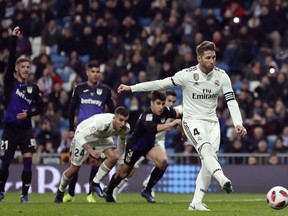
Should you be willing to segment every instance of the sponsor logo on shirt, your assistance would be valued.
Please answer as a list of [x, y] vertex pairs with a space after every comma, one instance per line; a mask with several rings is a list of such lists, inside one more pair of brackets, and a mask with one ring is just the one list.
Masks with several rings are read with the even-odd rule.
[[30, 104], [32, 103], [32, 100], [27, 98], [26, 98], [25, 94], [18, 89], [16, 91], [16, 95], [17, 95], [23, 99]]
[[85, 99], [81, 98], [81, 104], [94, 104], [100, 106], [101, 106], [103, 102], [99, 100], [87, 99]]

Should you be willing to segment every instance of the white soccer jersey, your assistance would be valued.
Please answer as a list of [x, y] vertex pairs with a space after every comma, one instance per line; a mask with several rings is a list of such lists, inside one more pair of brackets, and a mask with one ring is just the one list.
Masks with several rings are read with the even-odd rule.
[[126, 129], [125, 130], [117, 131], [113, 129], [112, 120], [114, 116], [114, 114], [108, 113], [105, 113], [101, 114], [97, 114], [81, 122], [76, 129], [75, 133], [75, 137], [78, 139], [84, 140], [83, 141], [82, 145], [86, 143], [90, 144], [92, 146], [96, 146], [95, 141], [96, 141], [100, 138], [106, 138], [114, 136], [118, 136], [123, 140], [125, 140], [126, 136], [129, 131], [129, 124], [126, 125]]
[[229, 76], [225, 72], [225, 71], [216, 67], [208, 74], [203, 73], [199, 68], [199, 64], [192, 67], [184, 69], [178, 72], [172, 77], [164, 78], [166, 79], [141, 83], [131, 86], [131, 91], [134, 92], [159, 90], [169, 88], [177, 85], [182, 86], [183, 96], [183, 121], [199, 120], [218, 121], [216, 110], [219, 95], [223, 93], [230, 111], [234, 125], [242, 125], [242, 119], [238, 104], [236, 101]]
[[[118, 148], [124, 151], [126, 143], [126, 137], [130, 129], [129, 123], [125, 125], [127, 126], [121, 131], [117, 131], [113, 128], [112, 121], [115, 114], [107, 113], [97, 114], [83, 121], [77, 126], [74, 137], [72, 143], [72, 150], [71, 163], [77, 166], [79, 166], [88, 158], [89, 154], [82, 146], [86, 143], [93, 147], [97, 150], [102, 151], [108, 148], [116, 148], [112, 136], [118, 136]], [[124, 153], [120, 151], [120, 155]]]

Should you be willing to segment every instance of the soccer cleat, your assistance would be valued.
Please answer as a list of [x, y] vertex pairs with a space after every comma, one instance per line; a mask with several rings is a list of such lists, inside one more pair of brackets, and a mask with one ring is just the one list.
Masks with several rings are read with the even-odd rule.
[[100, 184], [92, 182], [90, 185], [91, 189], [91, 191], [96, 193], [100, 198], [105, 198], [105, 196], [103, 192], [101, 186], [100, 188]]
[[20, 202], [23, 203], [29, 203], [29, 200], [28, 195], [21, 195]]
[[63, 202], [64, 192], [61, 192], [58, 188], [56, 196], [54, 200], [54, 203], [62, 203]]
[[0, 192], [0, 202], [4, 199], [5, 195], [4, 197], [4, 192]]
[[[143, 183], [143, 189], [146, 188], [149, 180], [149, 178], [148, 178], [144, 180]], [[154, 199], [155, 197], [155, 192], [152, 187], [151, 192], [151, 194]]]
[[145, 189], [147, 188], [143, 188], [143, 190], [141, 192], [142, 197], [144, 197], [147, 201], [147, 202], [151, 203], [155, 203], [156, 202], [154, 198], [152, 197], [151, 193], [152, 192]]
[[193, 204], [190, 204], [188, 208], [188, 211], [212, 211], [203, 203], [197, 203]]
[[70, 195], [69, 193], [67, 194], [63, 197], [63, 201], [64, 203], [71, 202], [75, 202], [75, 197]]
[[106, 194], [106, 199], [105, 197], [106, 201], [107, 202], [112, 203], [116, 203], [116, 201], [113, 197], [112, 195], [108, 194]]
[[229, 194], [229, 193], [234, 192], [231, 181], [227, 181], [229, 182], [224, 183], [223, 188], [224, 191]]
[[96, 202], [91, 192], [88, 196], [87, 194], [86, 201], [89, 203], [96, 203]]

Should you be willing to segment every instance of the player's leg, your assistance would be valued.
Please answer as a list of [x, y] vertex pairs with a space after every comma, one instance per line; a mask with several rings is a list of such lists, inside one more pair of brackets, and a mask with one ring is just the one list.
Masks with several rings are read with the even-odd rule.
[[75, 173], [71, 180], [69, 184], [68, 191], [68, 193], [64, 196], [63, 200], [64, 204], [66, 202], [75, 202], [75, 190], [76, 184], [78, 180], [78, 173], [79, 172]]
[[[102, 162], [99, 158], [99, 160], [92, 160], [92, 164], [89, 177], [89, 182], [92, 182], [94, 177], [95, 177], [99, 169], [99, 165], [100, 166]], [[89, 189], [86, 199], [87, 202], [91, 203], [95, 203], [96, 201], [93, 196], [93, 194], [90, 186]]]
[[109, 147], [111, 148], [107, 148], [103, 151], [106, 157], [106, 158], [102, 163], [100, 166], [98, 171], [93, 179], [93, 180], [91, 183], [91, 188], [92, 192], [94, 192], [101, 198], [105, 197], [104, 196], [102, 189], [100, 186], [100, 182], [108, 175], [110, 171], [114, 166], [117, 162], [119, 157], [114, 147]]
[[121, 181], [127, 177], [128, 177], [133, 168], [133, 166], [130, 166], [126, 164], [121, 164], [123, 165], [120, 165], [118, 170], [117, 171], [111, 178], [108, 187], [107, 185], [106, 194], [106, 201], [109, 202], [116, 202], [116, 201], [113, 197], [113, 192], [114, 190]]
[[157, 184], [157, 182], [161, 179], [165, 172], [168, 165], [168, 158], [166, 154], [166, 153], [161, 146], [154, 146], [147, 154], [147, 158], [148, 158], [154, 162], [155, 166], [150, 175], [150, 178], [148, 182], [146, 187], [142, 190], [141, 194], [147, 201], [151, 203], [155, 203], [156, 202], [151, 193], [153, 186]]
[[32, 159], [33, 153], [35, 153], [36, 142], [34, 138], [33, 139], [34, 134], [32, 128], [28, 128], [26, 129], [22, 129], [18, 136], [18, 139], [19, 147], [21, 151], [23, 158], [23, 168], [21, 176], [22, 184], [22, 191], [20, 201], [22, 203], [27, 203], [29, 202], [28, 193], [29, 188], [31, 184], [32, 176]]
[[71, 149], [70, 164], [69, 168], [64, 171], [61, 177], [60, 184], [57, 191], [56, 196], [54, 200], [55, 203], [62, 203], [63, 201], [64, 193], [66, 188], [73, 178], [76, 172], [77, 174], [83, 162], [89, 157], [89, 153], [83, 149], [82, 145], [74, 138], [72, 144], [73, 148]]
[[116, 202], [114, 198], [113, 197], [113, 191], [117, 186], [123, 179], [128, 177], [133, 169], [135, 164], [139, 159], [142, 156], [146, 154], [146, 152], [139, 152], [128, 149], [125, 154], [124, 159], [124, 163], [120, 165], [118, 170], [117, 171], [112, 177], [110, 180], [109, 184], [106, 191], [106, 201], [109, 202]]
[[[217, 124], [201, 121], [192, 121], [194, 122], [189, 124], [185, 123], [183, 124], [185, 133], [188, 139], [192, 142], [194, 147], [197, 151], [201, 159], [201, 169], [197, 177], [196, 182], [196, 186], [194, 198], [191, 203], [188, 210], [194, 210], [211, 211], [201, 202], [209, 186], [211, 180], [212, 174], [217, 179], [221, 186], [226, 182], [230, 182], [224, 174], [220, 165], [217, 159], [217, 155], [212, 145], [212, 142], [216, 142], [215, 139], [218, 140], [220, 136], [220, 132], [218, 129], [219, 124]], [[212, 133], [217, 138], [210, 139]], [[198, 142], [199, 139], [202, 142]]]
[[3, 133], [0, 149], [0, 155], [1, 163], [2, 163], [0, 167], [0, 201], [4, 199], [5, 187], [7, 180], [9, 176], [9, 167], [12, 159], [13, 159], [17, 146], [17, 140], [16, 140], [12, 137], [15, 137], [15, 133], [14, 136], [11, 131], [14, 131], [9, 129], [8, 127], [5, 127]]

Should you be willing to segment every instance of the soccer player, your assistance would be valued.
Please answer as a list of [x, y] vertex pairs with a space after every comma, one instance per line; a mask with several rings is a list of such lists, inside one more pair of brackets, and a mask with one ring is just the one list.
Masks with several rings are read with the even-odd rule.
[[[125, 153], [124, 162], [112, 177], [106, 191], [106, 202], [116, 202], [112, 194], [114, 189], [124, 178], [128, 177], [133, 169], [135, 164], [141, 156], [143, 156], [154, 162], [155, 166], [151, 174], [150, 179], [146, 187], [142, 190], [141, 194], [149, 203], [155, 203], [155, 201], [151, 194], [151, 189], [162, 177], [168, 165], [167, 155], [161, 146], [155, 145], [156, 135], [159, 132], [168, 130], [181, 123], [181, 119], [176, 118], [180, 116], [176, 110], [165, 107], [165, 103], [166, 97], [165, 93], [158, 91], [153, 91], [151, 99], [151, 107], [142, 113], [138, 120], [136, 125], [131, 135], [127, 140], [127, 144]], [[165, 123], [168, 118], [176, 119], [171, 122]]]
[[219, 122], [216, 114], [217, 100], [220, 93], [224, 94], [237, 134], [241, 136], [246, 135], [246, 130], [242, 125], [242, 119], [238, 104], [235, 97], [231, 84], [231, 80], [225, 71], [215, 66], [216, 58], [216, 47], [214, 43], [209, 41], [204, 41], [196, 47], [198, 65], [186, 68], [178, 72], [173, 76], [161, 80], [151, 81], [130, 86], [121, 84], [118, 88], [118, 93], [127, 92], [135, 92], [156, 90], [168, 88], [174, 86], [182, 86], [183, 94], [183, 129], [186, 136], [193, 144], [201, 159], [201, 168], [196, 180], [196, 185], [194, 197], [189, 206], [188, 210], [210, 211], [202, 201], [205, 194], [209, 186], [212, 175], [218, 181], [223, 190], [229, 193], [233, 192], [232, 183], [225, 175], [217, 159], [217, 155], [219, 150], [220, 140], [220, 131]]
[[0, 158], [2, 163], [0, 167], [0, 201], [4, 199], [5, 185], [9, 175], [9, 168], [11, 161], [14, 157], [15, 152], [18, 146], [21, 151], [23, 158], [23, 169], [21, 177], [22, 181], [22, 191], [20, 199], [21, 203], [29, 203], [28, 192], [32, 177], [32, 156], [35, 151], [36, 141], [35, 143], [34, 134], [31, 121], [31, 117], [40, 114], [43, 110], [43, 103], [38, 86], [27, 81], [30, 71], [30, 62], [29, 58], [20, 56], [15, 62], [17, 39], [21, 33], [19, 27], [15, 27], [12, 32], [11, 44], [9, 53], [8, 66], [4, 78], [4, 97], [5, 115], [3, 120], [4, 124], [4, 128], [2, 138], [0, 149]]
[[[112, 100], [111, 89], [107, 86], [101, 83], [100, 80], [101, 75], [99, 62], [92, 61], [87, 64], [86, 69], [86, 74], [89, 79], [85, 82], [78, 84], [74, 89], [69, 109], [69, 126], [70, 136], [73, 137], [75, 130], [75, 123], [74, 123], [76, 111], [78, 111], [77, 116], [77, 125], [85, 119], [89, 118], [93, 115], [103, 113], [105, 110], [105, 105], [107, 105], [109, 113], [114, 113], [115, 109], [114, 104]], [[78, 178], [78, 173], [76, 173], [69, 185], [69, 189], [67, 194], [63, 197], [63, 202], [75, 202], [75, 188]], [[94, 163], [91, 167], [89, 178], [89, 182], [91, 183], [98, 170], [101, 160], [94, 160]], [[86, 200], [93, 203], [96, 202], [93, 197], [90, 189], [89, 191]]]
[[[167, 90], [165, 91], [166, 97], [165, 106], [171, 109], [173, 108], [176, 102], [177, 95], [175, 91], [171, 90]], [[166, 154], [165, 145], [165, 136], [167, 131], [162, 131], [156, 134], [155, 146], [161, 146], [163, 151], [164, 151], [166, 158], [164, 159], [168, 161], [168, 158]], [[134, 173], [135, 170], [133, 170], [128, 177], [122, 180], [113, 191], [113, 197], [116, 201], [116, 198], [118, 194], [120, 191], [119, 191], [122, 187]], [[134, 167], [135, 169], [139, 168], [140, 164], [144, 161], [145, 157], [142, 156], [135, 164]], [[143, 185], [143, 187], [146, 187], [148, 182], [149, 182], [150, 176], [150, 175], [144, 180]], [[151, 194], [154, 199], [155, 195], [153, 188], [151, 190]], [[168, 120], [167, 118], [165, 123], [170, 122], [173, 120], [169, 118]], [[152, 173], [156, 166], [154, 166], [151, 171], [150, 173]], [[177, 108], [178, 112], [179, 107], [177, 107], [178, 109]]]
[[[110, 169], [116, 164], [119, 157], [113, 140], [113, 136], [118, 136], [118, 145], [119, 149], [126, 149], [122, 146], [126, 146], [126, 137], [129, 132], [130, 128], [129, 124], [127, 124], [129, 116], [129, 110], [124, 107], [119, 107], [115, 110], [115, 114], [107, 113], [97, 114], [83, 121], [77, 126], [74, 137], [72, 143], [72, 148], [70, 160], [70, 164], [69, 168], [64, 171], [62, 175], [61, 180], [54, 202], [59, 203], [63, 202], [64, 193], [65, 189], [72, 179], [75, 173], [79, 173], [78, 172], [83, 162], [91, 155], [92, 157], [97, 159], [101, 157], [101, 152], [104, 153], [106, 158], [103, 163], [107, 169], [111, 170]], [[123, 151], [118, 154], [123, 154]]]

